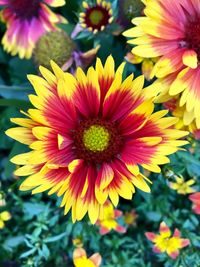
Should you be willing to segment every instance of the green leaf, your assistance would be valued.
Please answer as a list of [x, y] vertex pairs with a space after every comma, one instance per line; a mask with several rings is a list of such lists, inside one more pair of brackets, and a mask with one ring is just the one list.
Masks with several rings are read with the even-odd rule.
[[178, 156], [183, 159], [187, 161], [186, 162], [192, 163], [197, 165], [200, 166], [200, 161], [194, 157], [190, 154], [185, 152], [180, 151], [180, 152], [177, 153]]
[[15, 99], [28, 100], [28, 94], [34, 93], [33, 92], [33, 90], [29, 84], [27, 85], [12, 86], [4, 85], [1, 84], [0, 87], [0, 96], [7, 99]]
[[25, 258], [29, 256], [30, 255], [34, 254], [34, 252], [38, 249], [34, 247], [35, 248], [33, 248], [30, 250], [26, 251], [26, 252], [21, 254], [20, 257], [21, 258]]
[[0, 99], [0, 106], [11, 107], [15, 107], [19, 109], [27, 109], [31, 107], [31, 104], [28, 102], [23, 100], [15, 99]]
[[66, 233], [64, 233], [66, 232], [62, 233], [58, 235], [51, 237], [49, 237], [43, 240], [46, 244], [47, 243], [55, 242], [63, 238], [64, 237], [66, 237]]

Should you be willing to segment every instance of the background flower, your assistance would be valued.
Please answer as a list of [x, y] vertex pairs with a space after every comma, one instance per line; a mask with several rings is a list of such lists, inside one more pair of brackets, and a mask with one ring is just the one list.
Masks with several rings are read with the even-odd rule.
[[184, 247], [188, 246], [190, 243], [189, 239], [184, 239], [180, 238], [180, 233], [178, 229], [175, 229], [173, 236], [171, 236], [171, 232], [165, 222], [161, 222], [159, 230], [160, 234], [158, 235], [155, 234], [151, 232], [146, 232], [145, 234], [147, 238], [155, 244], [153, 248], [154, 252], [157, 253], [162, 253], [166, 252], [172, 259], [176, 259], [177, 258], [179, 254], [179, 250]]
[[112, 230], [114, 230], [120, 233], [124, 233], [126, 232], [126, 228], [125, 228], [119, 224], [118, 225], [117, 218], [123, 217], [122, 216], [122, 212], [119, 210], [114, 208], [111, 202], [107, 201], [103, 206], [99, 217], [97, 223], [100, 227], [100, 234], [103, 235], [108, 233]]
[[193, 203], [193, 208], [192, 206], [193, 211], [197, 214], [200, 214], [200, 192], [196, 192], [198, 193], [191, 194], [189, 197], [189, 198]]
[[0, 0], [0, 6], [4, 7], [1, 13], [2, 19], [6, 24], [7, 30], [2, 40], [2, 43], [6, 51], [14, 56], [14, 55], [18, 54], [20, 58], [30, 58], [35, 44], [42, 35], [47, 32], [52, 31], [56, 29], [56, 24], [61, 23], [66, 23], [65, 19], [59, 15], [54, 14], [47, 6], [48, 5], [55, 7], [64, 5], [66, 1], [62, 0], [31, 0], [33, 1], [25, 0]]
[[5, 226], [5, 221], [7, 221], [11, 219], [11, 215], [8, 211], [4, 211], [0, 213], [0, 229], [3, 229]]
[[95, 3], [83, 1], [83, 5], [84, 11], [80, 13], [80, 17], [79, 19], [81, 27], [86, 28], [86, 29], [95, 33], [102, 31], [113, 21], [113, 13], [111, 5], [112, 4], [108, 1], [100, 0], [96, 0]]
[[132, 22], [137, 26], [124, 33], [125, 36], [134, 38], [128, 41], [131, 44], [136, 46], [132, 49], [133, 54], [149, 58], [154, 57], [160, 57], [154, 68], [152, 75], [161, 78], [175, 74], [174, 80], [168, 89], [170, 95], [174, 96], [180, 94], [180, 104], [182, 107], [185, 103], [187, 112], [193, 113], [195, 118], [197, 119], [197, 126], [200, 127], [199, 113], [200, 109], [200, 101], [199, 74], [200, 70], [199, 63], [200, 54], [199, 37], [200, 30], [199, 25], [200, 12], [198, 6], [199, 5], [198, 1], [189, 0], [187, 1], [178, 1], [174, 0], [169, 2], [167, 1], [155, 0], [157, 1], [142, 1], [145, 3], [145, 7], [144, 11], [145, 17], [135, 18]]
[[76, 267], [99, 267], [101, 263], [101, 259], [102, 261], [100, 254], [98, 253], [93, 254], [88, 260], [85, 250], [81, 248], [78, 248], [74, 250], [73, 257], [74, 262], [75, 266]]

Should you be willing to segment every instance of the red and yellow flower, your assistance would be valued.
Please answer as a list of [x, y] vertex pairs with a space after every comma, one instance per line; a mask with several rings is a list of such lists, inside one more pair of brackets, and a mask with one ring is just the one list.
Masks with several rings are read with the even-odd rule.
[[75, 267], [99, 267], [101, 264], [102, 259], [100, 254], [98, 253], [93, 254], [90, 258], [87, 258], [87, 255], [85, 250], [81, 248], [78, 248], [74, 250], [73, 256], [73, 260]]
[[86, 29], [95, 33], [102, 31], [113, 21], [113, 13], [111, 3], [107, 1], [101, 0], [96, 0], [96, 2], [94, 3], [89, 3], [85, 1], [84, 0], [82, 6], [83, 4], [84, 11], [80, 13], [79, 17], [79, 21], [82, 28], [86, 28]]
[[118, 218], [122, 217], [123, 213], [119, 210], [118, 209], [114, 209], [113, 204], [109, 201], [107, 201], [103, 206], [101, 210], [99, 218], [97, 222], [97, 223], [100, 227], [100, 234], [103, 235], [104, 235], [108, 233], [112, 230], [114, 230], [120, 233], [124, 233], [126, 232], [126, 228], [120, 225], [117, 221]]
[[153, 251], [156, 253], [162, 253], [166, 252], [172, 259], [176, 259], [177, 258], [179, 254], [179, 250], [184, 247], [188, 246], [190, 243], [189, 239], [184, 239], [180, 237], [180, 231], [177, 229], [176, 228], [172, 237], [171, 232], [169, 228], [166, 224], [165, 222], [161, 222], [159, 230], [160, 234], [155, 234], [152, 232], [146, 232], [145, 234], [148, 239], [154, 243]]
[[200, 192], [198, 192], [191, 194], [189, 197], [189, 198], [193, 203], [193, 208], [192, 206], [193, 211], [197, 214], [200, 214]]
[[20, 58], [30, 58], [34, 47], [39, 38], [45, 33], [56, 29], [56, 24], [67, 22], [64, 18], [59, 15], [54, 14], [47, 6], [57, 7], [65, 4], [65, 0], [4, 0], [0, 0], [0, 5], [4, 8], [1, 13], [2, 20], [7, 24], [7, 30], [2, 40], [3, 45], [5, 50], [13, 56], [18, 54]]
[[136, 55], [149, 58], [154, 57], [160, 57], [154, 68], [152, 75], [161, 78], [171, 75], [173, 76], [172, 82], [168, 89], [170, 95], [172, 96], [180, 94], [180, 106], [186, 105], [187, 112], [192, 113], [197, 120], [197, 125], [200, 129], [200, 63], [200, 28], [199, 21], [200, 17], [199, 0], [173, 0], [169, 1], [157, 0], [152, 1], [147, 0], [143, 0], [145, 7], [144, 11], [145, 17], [134, 18], [132, 22], [137, 26], [123, 33], [125, 36], [133, 38], [128, 42], [136, 46], [131, 51]]
[[125, 64], [120, 65], [116, 72], [113, 58], [109, 55], [104, 67], [98, 58], [95, 68], [90, 67], [86, 74], [79, 67], [74, 77], [71, 73], [65, 73], [52, 61], [53, 73], [43, 67], [39, 67], [43, 77], [32, 75], [27, 76], [35, 89], [36, 95], [28, 95], [34, 108], [29, 109], [27, 113], [23, 112], [28, 118], [12, 118], [11, 121], [19, 126], [6, 131], [7, 135], [20, 142], [29, 146], [30, 152], [14, 156], [11, 161], [21, 167], [14, 173], [19, 176], [30, 176], [19, 186], [22, 191], [31, 190], [33, 194], [49, 190], [49, 195], [56, 193], [58, 197], [63, 196], [61, 206], [65, 208], [65, 215], [71, 208], [73, 222], [82, 219], [87, 212], [92, 223], [96, 222], [99, 217], [99, 211], [108, 198], [116, 207], [120, 196], [126, 199], [131, 199], [136, 187], [146, 192], [150, 192], [150, 186], [146, 183], [151, 181], [139, 171], [139, 166], [151, 171], [159, 173], [162, 169], [157, 165], [169, 163], [168, 155], [177, 151], [179, 146], [186, 145], [187, 141], [178, 139], [186, 136], [187, 132], [174, 129], [173, 125], [177, 122], [177, 118], [171, 117], [163, 118], [167, 114], [166, 110], [153, 113], [154, 108], [153, 96], [157, 94], [157, 87], [153, 85], [143, 90], [144, 77], [140, 76], [133, 80], [133, 74], [122, 80], [123, 69]]

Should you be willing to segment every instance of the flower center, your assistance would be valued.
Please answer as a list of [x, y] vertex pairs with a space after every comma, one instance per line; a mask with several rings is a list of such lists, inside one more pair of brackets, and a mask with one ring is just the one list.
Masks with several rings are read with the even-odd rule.
[[41, 0], [10, 0], [9, 6], [16, 15], [22, 20], [28, 19], [29, 20], [33, 17], [37, 17], [39, 12], [40, 6], [40, 4]]
[[76, 154], [78, 159], [83, 159], [89, 163], [94, 163], [96, 164], [104, 162], [108, 162], [112, 160], [120, 151], [123, 144], [122, 138], [115, 123], [102, 120], [98, 118], [96, 119], [92, 119], [81, 121], [77, 128], [73, 131], [74, 145]]
[[85, 23], [89, 29], [90, 27], [94, 30], [97, 29], [98, 31], [100, 30], [102, 26], [107, 26], [105, 25], [109, 24], [110, 15], [108, 10], [102, 6], [98, 6], [100, 5], [89, 8], [86, 10]]
[[89, 18], [92, 24], [97, 25], [102, 21], [103, 17], [103, 13], [101, 11], [97, 10], [94, 10], [90, 13]]
[[83, 141], [86, 148], [94, 152], [103, 151], [107, 148], [109, 142], [110, 136], [108, 131], [105, 127], [97, 125], [92, 125], [90, 128], [85, 130], [83, 134]]
[[194, 50], [197, 53], [199, 62], [200, 60], [200, 27], [199, 18], [197, 21], [197, 19], [194, 21], [190, 21], [186, 27], [185, 31], [186, 33], [185, 42], [186, 42], [185, 46], [190, 49]]

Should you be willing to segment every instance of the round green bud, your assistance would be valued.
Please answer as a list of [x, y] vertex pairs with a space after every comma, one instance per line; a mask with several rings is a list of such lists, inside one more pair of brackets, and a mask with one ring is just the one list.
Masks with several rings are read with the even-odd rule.
[[74, 51], [75, 45], [71, 38], [63, 31], [62, 30], [60, 31], [53, 31], [46, 34], [41, 37], [37, 43], [33, 53], [33, 57], [35, 62], [37, 66], [41, 65], [49, 69], [51, 69], [50, 64], [50, 60], [52, 60], [58, 64], [61, 67], [70, 59], [73, 51]]

